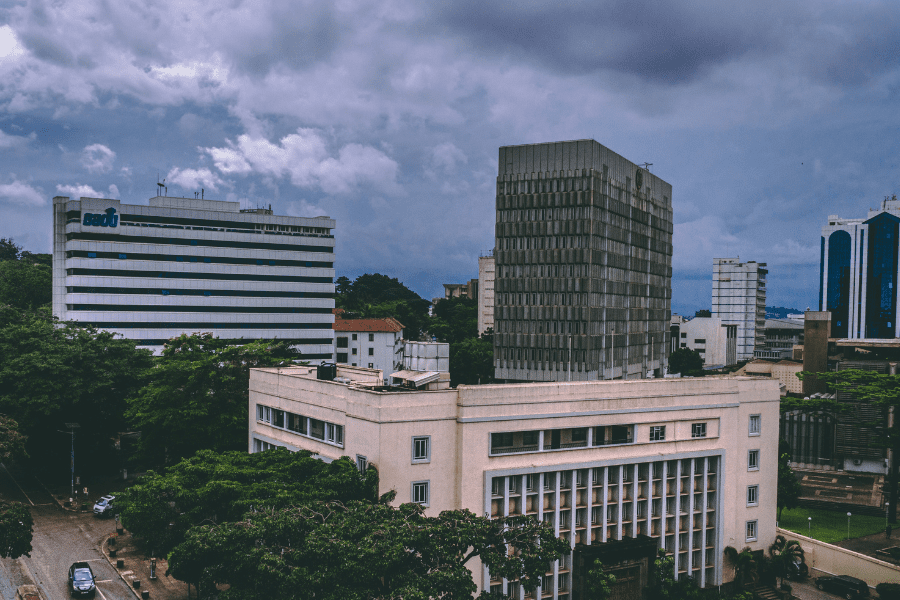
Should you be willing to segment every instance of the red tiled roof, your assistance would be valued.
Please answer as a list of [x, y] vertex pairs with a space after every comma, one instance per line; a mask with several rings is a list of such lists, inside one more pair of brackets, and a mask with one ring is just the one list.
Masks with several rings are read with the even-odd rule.
[[334, 328], [335, 331], [346, 332], [399, 332], [405, 327], [398, 321], [392, 317], [382, 318], [345, 319], [339, 317], [335, 319]]

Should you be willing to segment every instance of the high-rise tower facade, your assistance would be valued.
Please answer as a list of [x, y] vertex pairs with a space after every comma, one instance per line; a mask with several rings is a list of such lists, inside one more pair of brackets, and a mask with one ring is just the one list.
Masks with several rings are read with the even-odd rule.
[[765, 348], [765, 313], [767, 264], [750, 261], [742, 264], [738, 258], [714, 258], [712, 296], [712, 316], [720, 318], [723, 324], [737, 324], [737, 361], [752, 359], [756, 348]]
[[642, 377], [665, 366], [668, 346], [671, 292], [672, 222], [671, 185], [593, 140], [574, 141], [500, 147], [496, 202], [495, 373], [497, 379], [519, 381], [568, 381]]
[[820, 264], [820, 293], [819, 310], [831, 311], [831, 328], [830, 337], [850, 339], [891, 339], [900, 337], [900, 329], [897, 298], [900, 275], [898, 268], [898, 250], [900, 246], [900, 202], [894, 197], [882, 202], [880, 209], [870, 210], [866, 219], [844, 219], [835, 215], [829, 216], [827, 225], [822, 228]]

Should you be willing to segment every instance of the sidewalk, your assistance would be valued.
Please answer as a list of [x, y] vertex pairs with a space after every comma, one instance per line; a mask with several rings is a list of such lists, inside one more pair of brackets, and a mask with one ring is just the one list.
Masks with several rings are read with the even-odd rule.
[[[121, 577], [131, 586], [139, 598], [141, 590], [149, 590], [151, 599], [171, 600], [188, 598], [188, 589], [187, 584], [165, 575], [168, 566], [165, 558], [156, 558], [156, 580], [150, 580], [151, 561], [128, 532], [116, 536], [112, 536], [103, 542], [101, 550], [115, 568]], [[139, 581], [139, 588], [134, 587], [134, 581]]]

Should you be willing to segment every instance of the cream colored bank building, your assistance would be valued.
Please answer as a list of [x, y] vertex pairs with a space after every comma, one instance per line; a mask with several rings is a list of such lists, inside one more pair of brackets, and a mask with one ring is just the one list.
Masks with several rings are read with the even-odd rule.
[[[249, 451], [258, 452], [275, 446], [313, 451], [326, 460], [348, 455], [361, 467], [378, 467], [382, 491], [397, 490], [396, 503], [415, 502], [425, 505], [427, 515], [460, 508], [492, 516], [528, 514], [550, 523], [569, 544], [599, 544], [646, 534], [677, 558], [678, 577], [692, 575], [701, 586], [714, 586], [734, 578], [730, 566], [724, 564], [723, 547], [766, 549], [775, 537], [779, 395], [778, 383], [749, 377], [508, 384], [425, 391], [383, 387], [381, 371], [338, 367], [338, 381], [317, 380], [315, 366], [251, 370]], [[529, 593], [475, 565], [473, 570], [480, 589], [502, 590], [522, 598], [572, 599], [571, 554], [552, 565], [537, 591]]]

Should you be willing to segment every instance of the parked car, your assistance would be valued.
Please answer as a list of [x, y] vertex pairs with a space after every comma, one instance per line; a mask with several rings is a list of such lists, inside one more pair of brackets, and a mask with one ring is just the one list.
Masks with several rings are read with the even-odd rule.
[[99, 499], [95, 504], [93, 508], [94, 514], [100, 516], [109, 516], [113, 514], [115, 496], [107, 495]]
[[848, 600], [852, 600], [870, 596], [869, 587], [867, 583], [857, 578], [845, 575], [838, 575], [834, 576], [820, 576], [815, 581], [817, 589], [836, 594]]
[[71, 565], [69, 569], [68, 583], [71, 596], [87, 596], [93, 598], [96, 592], [94, 576], [88, 562], [76, 562]]

